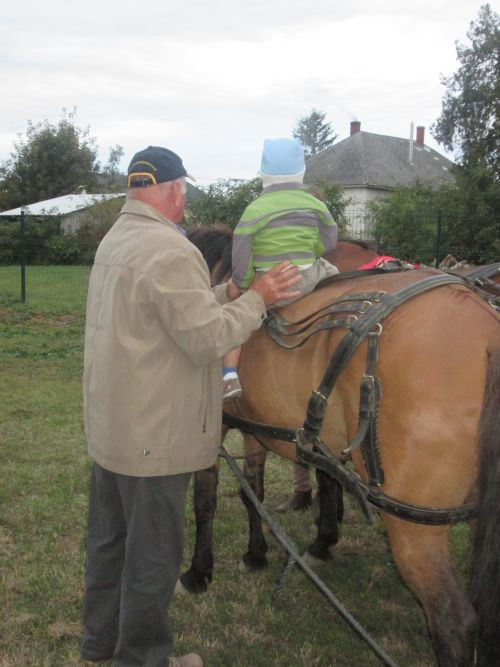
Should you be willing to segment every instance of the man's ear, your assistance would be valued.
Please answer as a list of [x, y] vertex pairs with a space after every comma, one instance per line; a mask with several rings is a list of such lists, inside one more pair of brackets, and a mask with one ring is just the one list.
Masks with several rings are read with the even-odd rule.
[[176, 205], [184, 205], [185, 197], [185, 188], [184, 184], [180, 181], [176, 181], [175, 184], [175, 199]]

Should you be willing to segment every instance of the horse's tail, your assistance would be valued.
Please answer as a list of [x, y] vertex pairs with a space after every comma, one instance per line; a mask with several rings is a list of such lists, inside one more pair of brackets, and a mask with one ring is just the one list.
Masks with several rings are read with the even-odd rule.
[[471, 587], [472, 602], [477, 615], [476, 649], [477, 665], [482, 667], [500, 665], [500, 410], [500, 348], [490, 353], [483, 406], [479, 426], [479, 510], [474, 544]]

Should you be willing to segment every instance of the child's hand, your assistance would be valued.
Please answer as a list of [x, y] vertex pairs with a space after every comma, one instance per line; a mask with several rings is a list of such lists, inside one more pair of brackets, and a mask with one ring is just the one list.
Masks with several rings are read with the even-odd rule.
[[232, 280], [233, 279], [229, 279], [227, 283], [226, 290], [227, 297], [231, 300], [233, 300], [237, 298], [242, 294], [242, 290], [241, 290], [236, 286]]

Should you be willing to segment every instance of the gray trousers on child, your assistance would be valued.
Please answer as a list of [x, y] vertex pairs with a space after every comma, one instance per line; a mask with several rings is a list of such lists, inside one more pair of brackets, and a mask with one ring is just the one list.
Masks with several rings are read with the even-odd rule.
[[152, 477], [134, 477], [113, 473], [94, 463], [92, 471], [88, 521], [87, 564], [85, 587], [84, 632], [81, 654], [83, 660], [102, 660], [114, 657], [114, 664], [120, 666], [167, 667], [172, 648], [172, 634], [168, 624], [167, 611], [180, 570], [183, 549], [185, 497], [191, 473]]
[[291, 290], [294, 291], [300, 290], [301, 295], [295, 298], [281, 300], [273, 304], [272, 308], [281, 307], [299, 299], [313, 291], [317, 284], [326, 278], [335, 275], [339, 273], [338, 268], [323, 258], [321, 257], [316, 260], [312, 266], [300, 272], [302, 280], [292, 287]]

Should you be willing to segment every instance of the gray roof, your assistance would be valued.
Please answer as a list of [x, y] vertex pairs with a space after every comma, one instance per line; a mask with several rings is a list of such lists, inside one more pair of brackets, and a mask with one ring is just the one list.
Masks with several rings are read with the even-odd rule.
[[19, 216], [23, 210], [28, 215], [58, 216], [68, 214], [78, 210], [84, 209], [107, 200], [125, 196], [125, 193], [114, 193], [112, 194], [74, 194], [66, 195], [46, 200], [6, 211], [0, 213], [0, 216]]
[[454, 178], [452, 174], [453, 162], [425, 145], [419, 146], [414, 143], [412, 164], [409, 163], [409, 139], [405, 139], [365, 132], [358, 132], [307, 160], [306, 166], [305, 183], [313, 183], [319, 181], [334, 183], [346, 187], [362, 186], [386, 189], [414, 185], [418, 182], [436, 186], [453, 182]]

